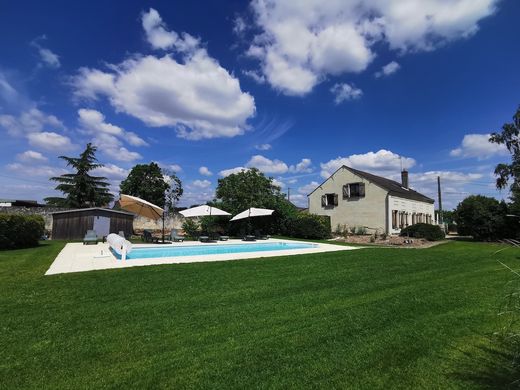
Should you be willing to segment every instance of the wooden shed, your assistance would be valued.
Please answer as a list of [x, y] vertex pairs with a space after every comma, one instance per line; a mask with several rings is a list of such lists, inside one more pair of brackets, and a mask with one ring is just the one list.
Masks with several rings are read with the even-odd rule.
[[105, 236], [111, 233], [117, 233], [124, 230], [125, 237], [130, 237], [133, 231], [133, 224], [134, 214], [110, 209], [100, 208], [86, 208], [84, 209], [78, 209], [56, 212], [52, 213], [53, 222], [52, 227], [52, 239], [78, 240], [83, 238], [88, 230], [95, 230], [98, 236]]

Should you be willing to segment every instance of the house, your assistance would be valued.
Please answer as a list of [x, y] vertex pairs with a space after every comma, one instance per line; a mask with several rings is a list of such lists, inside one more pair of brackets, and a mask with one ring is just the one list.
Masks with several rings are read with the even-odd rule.
[[309, 213], [313, 214], [329, 216], [331, 220], [331, 226], [334, 231], [339, 227], [344, 228], [352, 228], [363, 227], [371, 231], [385, 232], [389, 234], [398, 234], [402, 228], [417, 223], [434, 223], [434, 200], [409, 188], [408, 177], [408, 172], [404, 169], [401, 174], [402, 183], [345, 166], [342, 166], [312, 192], [308, 195]]

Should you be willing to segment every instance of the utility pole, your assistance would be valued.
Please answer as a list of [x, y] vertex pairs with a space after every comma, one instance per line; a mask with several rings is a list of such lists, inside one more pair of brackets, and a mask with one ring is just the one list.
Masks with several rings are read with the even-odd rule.
[[439, 224], [443, 224], [442, 206], [442, 202], [441, 187], [440, 176], [437, 177], [438, 191], [438, 207], [439, 217], [438, 222]]
[[290, 203], [290, 192], [291, 188], [289, 186], [287, 189], [287, 194], [288, 200]]

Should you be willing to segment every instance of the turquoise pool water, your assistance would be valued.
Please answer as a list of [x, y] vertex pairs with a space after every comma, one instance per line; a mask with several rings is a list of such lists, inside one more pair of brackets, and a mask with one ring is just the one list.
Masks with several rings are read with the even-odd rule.
[[[153, 247], [135, 248], [127, 255], [126, 260], [151, 258], [189, 256], [202, 255], [224, 254], [231, 253], [243, 253], [269, 251], [281, 251], [299, 249], [304, 249], [317, 248], [317, 244], [296, 243], [274, 242], [267, 242], [263, 243], [241, 244], [226, 244], [214, 245], [210, 244], [189, 246], [177, 246], [173, 245]], [[116, 258], [121, 259], [121, 256], [112, 251]]]

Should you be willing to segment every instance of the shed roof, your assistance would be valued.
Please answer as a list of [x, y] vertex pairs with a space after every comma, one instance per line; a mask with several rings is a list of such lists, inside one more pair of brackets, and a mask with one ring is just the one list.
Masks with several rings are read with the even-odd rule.
[[72, 209], [71, 210], [59, 211], [51, 213], [52, 214], [62, 214], [80, 212], [95, 211], [93, 210], [113, 213], [134, 216], [134, 214], [127, 212], [116, 210], [104, 208], [95, 207], [95, 208]]
[[[388, 191], [389, 194], [395, 196], [407, 199], [419, 201], [429, 203], [434, 203], [434, 200], [414, 190], [405, 188], [399, 182], [385, 178], [367, 172], [361, 171], [344, 165], [337, 170], [344, 168], [348, 170], [357, 175], [371, 182]], [[325, 181], [330, 180], [330, 177], [326, 180]], [[315, 190], [309, 194], [310, 196]]]

